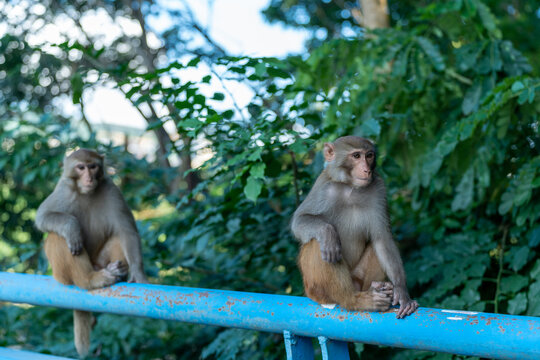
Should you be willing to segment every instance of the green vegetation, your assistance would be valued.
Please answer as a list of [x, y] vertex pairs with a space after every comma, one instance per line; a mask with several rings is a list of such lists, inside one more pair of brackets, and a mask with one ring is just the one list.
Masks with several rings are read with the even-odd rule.
[[[217, 48], [181, 46], [180, 30], [163, 35], [163, 48], [148, 50], [151, 56], [169, 53], [169, 63], [136, 61], [134, 44], [129, 53], [118, 51], [120, 42], [131, 44], [136, 36], [121, 39], [107, 47], [97, 43], [68, 41], [49, 51], [26, 41], [29, 31], [22, 20], [0, 39], [0, 271], [47, 273], [47, 263], [41, 250], [43, 236], [33, 226], [35, 209], [54, 187], [65, 150], [76, 146], [96, 148], [106, 154], [116, 180], [138, 217], [147, 272], [154, 283], [284, 294], [302, 295], [302, 285], [295, 261], [298, 247], [289, 230], [290, 217], [323, 167], [321, 145], [345, 133], [374, 138], [379, 149], [378, 168], [386, 180], [394, 234], [403, 255], [411, 294], [423, 306], [540, 316], [540, 137], [539, 130], [540, 98], [540, 21], [534, 1], [463, 0], [390, 4], [392, 27], [364, 32], [340, 11], [320, 22], [318, 8], [327, 6], [326, 1], [272, 1], [265, 13], [271, 19], [314, 31], [308, 53], [283, 59], [232, 57]], [[90, 351], [106, 359], [182, 359], [203, 358], [269, 359], [285, 357], [281, 336], [270, 334], [99, 314]], [[134, 159], [125, 149], [100, 141], [84, 118], [63, 116], [55, 99], [65, 95], [83, 109], [83, 91], [106, 82], [118, 87], [148, 120], [148, 129], [161, 141], [155, 160]], [[0, 304], [0, 346], [22, 345], [25, 349], [73, 357], [71, 311]], [[245, 110], [226, 105], [229, 93], [207, 93], [208, 84], [232, 78], [253, 88], [256, 95]], [[449, 359], [453, 356], [366, 346], [356, 346], [363, 358], [424, 359]], [[202, 143], [214, 156], [197, 169], [188, 166]], [[181, 74], [204, 63], [207, 70], [198, 80], [185, 81]], [[136, 10], [116, 9], [106, 2], [102, 8], [136, 18]], [[43, 16], [68, 12], [68, 6], [49, 6]], [[293, 11], [301, 11], [312, 21], [294, 24]], [[94, 5], [75, 0], [81, 13]], [[170, 137], [165, 130], [172, 123], [179, 138]], [[354, 37], [343, 36], [345, 27], [354, 29]], [[166, 110], [158, 114], [149, 110], [157, 105]], [[356, 1], [343, 1], [354, 8]]]

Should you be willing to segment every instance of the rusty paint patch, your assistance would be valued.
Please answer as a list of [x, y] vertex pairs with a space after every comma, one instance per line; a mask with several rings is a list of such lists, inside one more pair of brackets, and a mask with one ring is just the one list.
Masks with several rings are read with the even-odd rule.
[[488, 317], [482, 316], [481, 319], [486, 321], [486, 325], [491, 325], [492, 320], [493, 321], [497, 321], [497, 317]]
[[137, 299], [141, 298], [139, 296], [135, 296], [130, 293], [128, 293], [125, 286], [117, 286], [113, 288], [112, 287], [108, 287], [89, 291], [89, 293], [93, 294], [94, 295], [103, 295], [108, 297], [121, 298], [126, 298]]

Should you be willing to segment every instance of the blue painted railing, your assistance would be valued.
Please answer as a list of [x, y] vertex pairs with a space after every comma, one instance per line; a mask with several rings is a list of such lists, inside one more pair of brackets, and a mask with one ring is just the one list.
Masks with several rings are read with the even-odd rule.
[[348, 359], [347, 342], [356, 342], [500, 359], [540, 359], [540, 318], [424, 308], [420, 308], [412, 315], [404, 319], [396, 319], [394, 310], [385, 313], [349, 312], [339, 308], [327, 309], [304, 297], [289, 296], [157, 285], [120, 283], [110, 287], [92, 291], [85, 291], [73, 286], [63, 286], [49, 276], [31, 275], [0, 272], [0, 301], [30, 304], [152, 318], [280, 333], [284, 335], [288, 359], [313, 359], [312, 337], [318, 338], [324, 359]]

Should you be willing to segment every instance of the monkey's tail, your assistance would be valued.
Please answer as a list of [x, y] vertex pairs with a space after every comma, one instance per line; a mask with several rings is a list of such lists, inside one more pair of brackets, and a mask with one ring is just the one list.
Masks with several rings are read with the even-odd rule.
[[74, 310], [74, 340], [75, 346], [80, 358], [84, 358], [88, 353], [90, 345], [90, 335], [93, 324], [93, 318], [92, 313], [78, 310]]

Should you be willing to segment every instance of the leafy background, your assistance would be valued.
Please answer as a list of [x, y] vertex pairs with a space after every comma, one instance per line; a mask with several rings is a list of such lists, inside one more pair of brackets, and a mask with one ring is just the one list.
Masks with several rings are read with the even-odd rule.
[[[307, 53], [282, 59], [231, 56], [210, 39], [195, 47], [189, 35], [205, 33], [184, 11], [169, 12], [179, 22], [161, 34], [162, 48], [145, 45], [144, 35], [123, 35], [107, 47], [88, 35], [86, 41], [55, 43], [56, 53], [27, 42], [37, 19], [46, 23], [63, 14], [76, 20], [97, 6], [109, 13], [112, 19], [122, 16], [141, 21], [158, 9], [143, 1], [137, 7], [118, 2], [48, 2], [45, 13], [28, 12], [27, 18], [6, 18], [8, 31], [0, 41], [0, 270], [50, 274], [41, 248], [43, 236], [33, 226], [36, 207], [53, 189], [65, 151], [76, 146], [95, 148], [107, 154], [109, 168], [135, 213], [142, 238], [145, 266], [153, 283], [295, 295], [304, 293], [295, 263], [298, 248], [288, 229], [289, 219], [322, 168], [321, 145], [347, 133], [375, 139], [379, 150], [378, 167], [387, 184], [394, 234], [404, 258], [410, 291], [422, 306], [540, 316], [540, 152], [539, 122], [540, 104], [540, 20], [536, 1], [390, 1], [391, 27], [367, 32], [351, 18], [356, 1], [271, 0], [264, 14], [268, 20], [311, 31]], [[119, 359], [269, 359], [285, 357], [281, 335], [100, 314], [90, 349], [96, 358]], [[80, 110], [84, 110], [83, 91], [103, 83], [114, 84], [141, 112], [160, 145], [154, 159], [137, 159], [123, 147], [101, 140], [83, 116], [65, 116], [56, 99], [67, 95]], [[71, 311], [0, 303], [0, 345], [73, 357]], [[246, 109], [224, 106], [227, 94], [203, 91], [210, 82], [225, 79], [248, 84], [256, 94]], [[398, 359], [448, 359], [456, 356], [356, 344], [358, 357]], [[191, 169], [191, 161], [203, 148], [214, 156], [199, 168]], [[196, 80], [184, 80], [182, 71], [202, 65], [208, 70]], [[168, 111], [158, 116], [156, 104]], [[174, 137], [164, 124], [174, 124]]]

